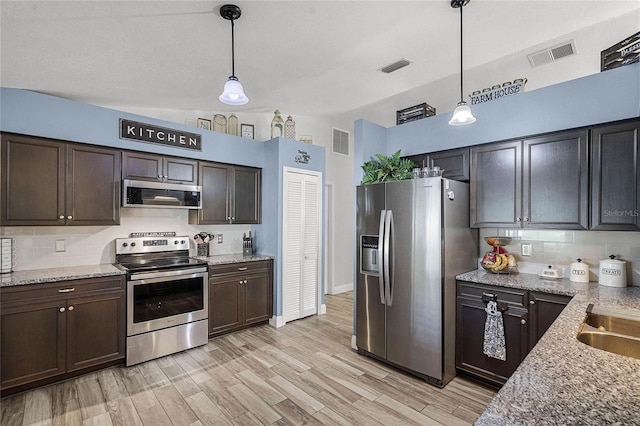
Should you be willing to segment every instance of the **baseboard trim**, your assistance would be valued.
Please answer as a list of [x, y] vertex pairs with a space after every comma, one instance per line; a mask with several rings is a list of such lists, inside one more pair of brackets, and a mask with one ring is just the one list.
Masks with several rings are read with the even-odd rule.
[[278, 316], [274, 315], [269, 319], [269, 323], [272, 327], [277, 328], [281, 327], [285, 325], [285, 322], [283, 316]]
[[351, 345], [352, 349], [356, 350], [358, 349], [356, 343], [356, 336], [354, 335], [352, 335], [351, 340]]
[[345, 292], [352, 291], [354, 287], [352, 283], [347, 283], [342, 285], [333, 288], [333, 292], [330, 294], [334, 295], [339, 294]]
[[326, 304], [321, 304], [320, 307], [320, 312], [317, 314], [321, 315], [326, 314]]

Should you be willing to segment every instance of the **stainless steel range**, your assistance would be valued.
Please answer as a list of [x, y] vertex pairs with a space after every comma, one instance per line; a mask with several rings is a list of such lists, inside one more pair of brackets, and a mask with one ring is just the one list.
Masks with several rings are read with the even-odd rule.
[[134, 234], [129, 238], [116, 239], [116, 266], [127, 271], [127, 330], [126, 365], [129, 366], [191, 348], [206, 344], [208, 339], [208, 263], [189, 257], [189, 237], [170, 235], [173, 233], [150, 233], [145, 235]]

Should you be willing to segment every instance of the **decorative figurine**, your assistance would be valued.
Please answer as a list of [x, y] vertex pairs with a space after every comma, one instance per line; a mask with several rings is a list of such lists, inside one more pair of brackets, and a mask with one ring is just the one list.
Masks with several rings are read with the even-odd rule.
[[295, 122], [290, 115], [289, 115], [284, 125], [284, 137], [293, 140], [295, 140]]
[[280, 113], [279, 110], [275, 110], [274, 114], [275, 114], [273, 119], [271, 123], [271, 138], [279, 137], [283, 137], [284, 135], [284, 122]]

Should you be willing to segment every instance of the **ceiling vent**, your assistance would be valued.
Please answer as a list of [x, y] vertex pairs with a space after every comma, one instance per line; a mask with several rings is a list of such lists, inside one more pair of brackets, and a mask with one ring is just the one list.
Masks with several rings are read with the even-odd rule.
[[574, 41], [570, 40], [561, 44], [531, 54], [527, 56], [528, 59], [532, 68], [552, 62], [565, 57], [575, 55], [576, 51]]
[[389, 74], [390, 73], [398, 70], [409, 65], [409, 64], [413, 62], [412, 60], [404, 58], [401, 59], [378, 70], [379, 71]]
[[349, 156], [349, 132], [335, 128], [333, 128], [332, 149], [333, 153], [345, 155]]

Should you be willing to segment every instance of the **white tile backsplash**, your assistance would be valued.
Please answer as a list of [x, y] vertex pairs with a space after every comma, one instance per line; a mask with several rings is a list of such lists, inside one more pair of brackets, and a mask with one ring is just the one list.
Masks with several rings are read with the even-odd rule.
[[[589, 265], [591, 281], [597, 281], [599, 272], [599, 262], [614, 253], [619, 259], [627, 262], [627, 276], [629, 285], [640, 286], [640, 232], [608, 231], [537, 230], [509, 230], [492, 228], [480, 230], [480, 247], [479, 260], [491, 247], [484, 243], [484, 237], [495, 236], [508, 236], [514, 238], [506, 248], [509, 252], [515, 255], [518, 261], [518, 270], [523, 273], [533, 273], [537, 274], [548, 265], [562, 268], [565, 276], [569, 274], [569, 265], [579, 258]], [[533, 256], [521, 257], [521, 246], [524, 242], [532, 245]]]
[[[221, 255], [242, 253], [242, 235], [249, 232], [251, 225], [188, 225], [188, 211], [179, 209], [135, 208], [121, 208], [121, 224], [117, 226], [64, 226], [4, 227], [0, 228], [0, 235], [14, 238], [16, 242], [16, 265], [13, 270], [21, 270], [101, 264], [115, 262], [115, 239], [129, 236], [133, 232], [152, 232], [169, 231], [188, 236], [191, 242], [192, 256], [197, 253], [193, 236], [201, 231], [216, 235], [223, 234], [223, 243], [218, 245], [216, 237], [210, 245], [210, 255]], [[55, 252], [55, 240], [65, 240], [66, 252]]]

